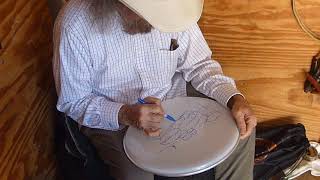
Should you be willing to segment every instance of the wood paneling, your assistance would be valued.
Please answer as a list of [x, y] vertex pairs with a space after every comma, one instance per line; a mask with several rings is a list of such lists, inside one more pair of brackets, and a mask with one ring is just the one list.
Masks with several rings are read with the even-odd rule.
[[[258, 118], [259, 122], [272, 121], [277, 124], [284, 122], [302, 122], [306, 127], [309, 138], [315, 140], [320, 140], [320, 95], [305, 94], [303, 91], [303, 85], [305, 78], [305, 71], [309, 70], [312, 56], [320, 49], [320, 45], [308, 37], [299, 27], [291, 11], [291, 0], [267, 0], [263, 1], [259, 0], [206, 0], [204, 12], [200, 24], [202, 30], [214, 54], [213, 57], [220, 62], [226, 74], [236, 79], [238, 87], [251, 103]], [[320, 0], [297, 0], [298, 10], [306, 24], [315, 32], [320, 33]]]
[[53, 135], [54, 105], [55, 97], [54, 93], [51, 67], [52, 47], [51, 42], [52, 32], [52, 23], [49, 16], [46, 1], [32, 0], [1, 0], [0, 5], [0, 40], [2, 48], [0, 51], [0, 163], [0, 180], [30, 179], [54, 179], [55, 175], [55, 160], [53, 142]]
[[[256, 0], [206, 0], [204, 13], [200, 23], [205, 36], [214, 52], [214, 58], [221, 63], [226, 74], [235, 78], [239, 88], [251, 103], [260, 122], [271, 121], [278, 123], [285, 121], [301, 122], [306, 126], [308, 135], [311, 139], [320, 140], [320, 95], [305, 94], [303, 91], [304, 71], [308, 70], [312, 56], [320, 49], [319, 43], [317, 44], [301, 31], [293, 17], [290, 6], [290, 0], [270, 0], [266, 1]], [[52, 26], [48, 13], [46, 1], [28, 0], [2, 0], [0, 4], [0, 40], [2, 47], [0, 51], [0, 167], [0, 179], [54, 179], [56, 166], [53, 148], [54, 93], [51, 72], [51, 34]], [[320, 33], [320, 0], [299, 0], [298, 5], [299, 11], [306, 23], [316, 32]]]

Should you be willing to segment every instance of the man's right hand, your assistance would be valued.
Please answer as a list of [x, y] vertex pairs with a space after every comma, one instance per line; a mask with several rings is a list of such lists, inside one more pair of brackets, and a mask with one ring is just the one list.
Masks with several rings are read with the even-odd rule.
[[122, 106], [119, 112], [119, 120], [121, 124], [133, 126], [137, 128], [142, 129], [147, 135], [152, 136], [159, 136], [161, 131], [160, 124], [162, 120], [163, 122], [164, 116], [164, 112], [159, 99], [152, 97], [148, 97], [143, 100], [149, 104], [144, 104], [124, 105]]

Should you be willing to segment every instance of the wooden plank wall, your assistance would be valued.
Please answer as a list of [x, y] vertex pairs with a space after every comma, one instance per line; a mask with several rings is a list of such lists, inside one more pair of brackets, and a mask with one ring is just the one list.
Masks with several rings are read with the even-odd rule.
[[0, 51], [0, 180], [33, 179], [31, 180], [55, 179], [55, 166], [56, 166], [53, 143], [53, 131], [54, 107], [55, 97], [54, 93], [51, 67], [52, 47], [52, 24], [48, 11], [46, 1], [32, 0], [1, 0], [0, 5], [0, 40], [2, 47]]
[[[309, 138], [315, 140], [320, 140], [320, 95], [305, 94], [303, 91], [303, 85], [305, 78], [305, 71], [309, 70], [311, 59], [317, 52], [320, 48], [320, 45], [311, 39], [300, 29], [295, 20], [291, 10], [291, 0], [206, 0], [204, 12], [200, 24], [202, 30], [211, 48], [214, 52], [214, 58], [220, 62], [226, 74], [236, 79], [238, 87], [252, 104], [255, 112], [258, 118], [259, 122], [271, 122], [277, 124], [286, 122], [303, 123], [306, 127]], [[297, 4], [298, 10], [306, 24], [315, 32], [320, 33], [320, 0], [297, 0]]]
[[[307, 128], [308, 135], [311, 139], [320, 140], [320, 95], [303, 94], [304, 71], [308, 69], [311, 58], [320, 48], [319, 44], [317, 44], [301, 31], [293, 17], [290, 6], [290, 0], [270, 0], [266, 1], [256, 0], [206, 0], [204, 13], [200, 23], [205, 36], [214, 52], [214, 58], [221, 63], [226, 74], [235, 78], [239, 88], [251, 103], [260, 122], [273, 121], [278, 124], [284, 121], [302, 122]], [[54, 99], [50, 60], [52, 55], [51, 48], [51, 34], [52, 24], [48, 13], [46, 1], [28, 0], [2, 0], [0, 4], [0, 40], [2, 47], [0, 51], [0, 167], [0, 179], [55, 179], [56, 164], [53, 152], [53, 139]], [[299, 0], [298, 9], [306, 23], [316, 32], [320, 32], [320, 0]]]

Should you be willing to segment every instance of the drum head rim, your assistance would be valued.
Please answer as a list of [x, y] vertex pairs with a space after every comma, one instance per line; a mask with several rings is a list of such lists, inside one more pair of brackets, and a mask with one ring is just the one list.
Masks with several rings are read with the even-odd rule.
[[[215, 167], [221, 163], [229, 157], [235, 150], [239, 143], [240, 139], [240, 134], [238, 134], [237, 139], [234, 144], [231, 150], [219, 160], [216, 162], [208, 165], [200, 170], [195, 170], [187, 172], [187, 171], [183, 173], [167, 173], [156, 171], [154, 169], [142, 166], [133, 159], [128, 152], [128, 150], [126, 146], [126, 139], [129, 128], [135, 128], [133, 127], [129, 127], [123, 139], [123, 146], [125, 153], [130, 161], [135, 165], [140, 168], [151, 173], [162, 176], [169, 177], [178, 177], [189, 176], [201, 173], [211, 169]], [[178, 97], [174, 99], [180, 98], [186, 99], [184, 98], [194, 98], [196, 97]], [[204, 99], [209, 100], [209, 99], [197, 97], [195, 98]]]

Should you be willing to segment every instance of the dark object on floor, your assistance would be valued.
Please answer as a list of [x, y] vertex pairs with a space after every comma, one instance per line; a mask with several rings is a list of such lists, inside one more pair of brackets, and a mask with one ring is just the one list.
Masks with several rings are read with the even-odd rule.
[[306, 154], [307, 150], [310, 145], [306, 135], [304, 126], [301, 124], [289, 124], [275, 127], [261, 128], [257, 128], [256, 137], [255, 160], [254, 175], [254, 179], [261, 180], [267, 180], [274, 176], [280, 177], [283, 176], [283, 170], [284, 170], [292, 165], [300, 159]]
[[156, 176], [155, 174], [154, 180], [213, 180], [215, 179], [214, 174], [214, 169], [210, 169], [212, 170], [209, 170], [205, 172], [198, 174], [186, 177], [175, 177], [177, 178], [171, 177], [164, 177]]
[[320, 93], [320, 52], [315, 56], [313, 58], [311, 64], [310, 70], [307, 74], [307, 79], [305, 82], [304, 87], [304, 91], [307, 93], [311, 92], [312, 93]]

